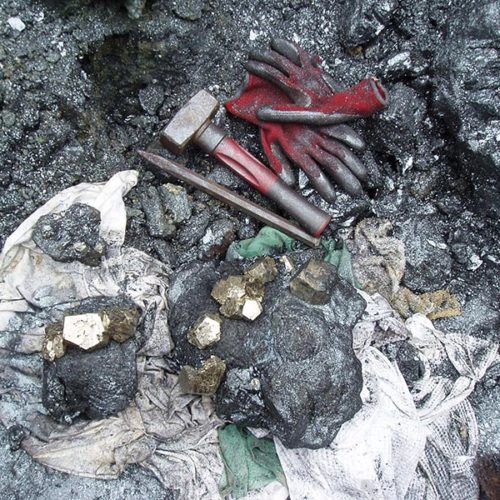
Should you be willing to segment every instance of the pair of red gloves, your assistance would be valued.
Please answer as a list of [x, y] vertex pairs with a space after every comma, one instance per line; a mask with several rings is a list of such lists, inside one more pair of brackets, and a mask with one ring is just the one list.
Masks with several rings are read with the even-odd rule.
[[343, 123], [370, 115], [385, 108], [388, 94], [376, 78], [369, 78], [346, 90], [339, 91], [328, 74], [321, 69], [321, 60], [319, 56], [313, 56], [296, 45], [281, 39], [274, 39], [271, 43], [271, 49], [266, 51], [253, 51], [244, 65], [250, 74], [246, 87], [240, 95], [226, 103], [226, 107], [231, 113], [260, 127], [263, 148], [273, 170], [288, 184], [295, 183], [290, 161], [301, 168], [320, 195], [331, 203], [335, 198], [335, 190], [323, 170], [352, 196], [360, 195], [363, 191], [360, 181], [366, 180], [367, 170], [351, 149], [360, 150], [364, 148], [364, 141], [354, 130]]

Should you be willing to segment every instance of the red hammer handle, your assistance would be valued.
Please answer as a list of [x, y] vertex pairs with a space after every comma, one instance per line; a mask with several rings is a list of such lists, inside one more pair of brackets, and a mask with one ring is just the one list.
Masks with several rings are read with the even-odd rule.
[[325, 212], [311, 204], [304, 198], [290, 188], [268, 168], [252, 155], [241, 147], [236, 141], [229, 136], [225, 136], [211, 154], [262, 194], [271, 199], [294, 218], [315, 237], [320, 236], [331, 220], [330, 216]]

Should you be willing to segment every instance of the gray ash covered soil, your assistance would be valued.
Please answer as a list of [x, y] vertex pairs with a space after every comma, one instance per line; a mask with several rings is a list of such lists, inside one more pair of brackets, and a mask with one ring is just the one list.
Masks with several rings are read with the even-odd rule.
[[[176, 267], [195, 258], [218, 258], [231, 240], [253, 236], [259, 226], [200, 193], [189, 189], [191, 217], [187, 221], [161, 220], [161, 186], [166, 181], [147, 170], [134, 151], [139, 148], [159, 149], [158, 132], [175, 110], [200, 88], [208, 88], [222, 101], [234, 95], [242, 83], [245, 74], [240, 64], [250, 48], [267, 46], [270, 36], [282, 36], [322, 55], [329, 70], [341, 85], [349, 86], [369, 74], [380, 75], [392, 98], [388, 111], [355, 125], [369, 145], [362, 157], [370, 172], [366, 198], [355, 200], [341, 193], [336, 205], [328, 208], [335, 217], [330, 233], [346, 232], [360, 219], [374, 214], [393, 220], [396, 234], [406, 243], [408, 260], [405, 284], [417, 292], [446, 287], [457, 294], [464, 307], [464, 316], [435, 322], [438, 328], [488, 337], [498, 335], [498, 217], [500, 210], [497, 188], [500, 167], [498, 77], [499, 2], [479, 0], [345, 0], [341, 2], [204, 0], [148, 1], [139, 19], [129, 18], [122, 2], [81, 0], [59, 1], [4, 0], [0, 1], [0, 96], [2, 133], [0, 137], [0, 244], [34, 210], [62, 189], [81, 182], [104, 181], [117, 171], [132, 168], [140, 171], [139, 185], [126, 198], [129, 220], [126, 242]], [[0, 452], [1, 498], [98, 498], [134, 498], [141, 497], [163, 498], [156, 481], [133, 468], [117, 481], [105, 483], [45, 471], [21, 451], [11, 452], [2, 428]], [[471, 397], [480, 421], [481, 453], [500, 453], [498, 371], [487, 376]], [[262, 199], [209, 158], [192, 149], [182, 158], [194, 169], [264, 204]], [[256, 155], [262, 157], [257, 130], [220, 112], [219, 121]], [[22, 32], [14, 30], [6, 20], [18, 15], [26, 26]], [[304, 190], [317, 204], [322, 202], [306, 185]]]

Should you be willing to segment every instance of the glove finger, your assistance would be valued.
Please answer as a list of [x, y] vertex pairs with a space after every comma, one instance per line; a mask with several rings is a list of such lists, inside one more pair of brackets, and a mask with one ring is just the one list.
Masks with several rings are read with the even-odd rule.
[[359, 181], [349, 169], [349, 168], [342, 163], [336, 156], [332, 155], [324, 150], [318, 148], [311, 153], [315, 160], [326, 169], [329, 174], [335, 181], [339, 185], [349, 194], [353, 196], [359, 196], [363, 193], [363, 189]]
[[335, 191], [331, 183], [322, 171], [314, 159], [306, 155], [300, 158], [300, 161], [295, 161], [301, 168], [310, 180], [311, 184], [324, 200], [330, 203], [334, 203], [336, 196]]
[[254, 61], [265, 63], [283, 73], [285, 78], [290, 77], [290, 66], [291, 64], [288, 60], [287, 63], [283, 63], [283, 61], [275, 57], [273, 51], [253, 50], [249, 52], [249, 60]]
[[346, 125], [336, 125], [332, 126], [328, 126], [322, 127], [317, 131], [322, 134], [332, 138], [340, 141], [352, 148], [359, 151], [365, 149], [365, 143], [361, 136], [350, 127]]
[[325, 150], [338, 158], [343, 164], [347, 166], [354, 175], [361, 181], [367, 180], [367, 171], [360, 159], [346, 147], [342, 143], [332, 139], [324, 138], [321, 145]]
[[322, 78], [328, 86], [332, 91], [333, 93], [340, 92], [341, 88], [339, 84], [334, 80], [332, 76], [324, 71], [323, 71], [321, 77], [322, 75]]
[[295, 185], [295, 177], [290, 161], [281, 148], [277, 143], [271, 143], [270, 148], [272, 152], [277, 160], [281, 165], [282, 169], [279, 176], [285, 183], [291, 186]]
[[287, 185], [295, 185], [295, 176], [292, 168], [287, 156], [285, 154], [280, 146], [274, 141], [270, 141], [266, 130], [262, 128], [261, 131], [261, 143], [267, 158], [272, 169]]
[[[289, 105], [270, 107], [263, 107], [257, 111], [257, 117], [263, 121], [267, 121], [285, 123], [298, 123], [308, 125], [321, 126], [338, 124], [350, 121], [358, 117], [353, 115], [341, 113], [326, 113], [315, 111], [308, 111], [303, 105], [299, 106]], [[283, 89], [290, 95], [290, 89]]]
[[271, 46], [275, 51], [288, 59], [296, 65], [302, 68], [302, 63], [300, 59], [300, 54], [298, 48], [292, 43], [284, 39], [278, 38], [273, 38], [271, 41]]
[[292, 89], [287, 85], [286, 81], [287, 77], [280, 71], [270, 65], [259, 61], [250, 60], [243, 63], [244, 68], [250, 73], [262, 78], [274, 84], [282, 90], [288, 95]]

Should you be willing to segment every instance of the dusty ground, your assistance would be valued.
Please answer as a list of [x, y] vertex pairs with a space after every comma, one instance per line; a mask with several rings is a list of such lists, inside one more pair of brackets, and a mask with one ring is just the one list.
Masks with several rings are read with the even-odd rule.
[[[270, 36], [282, 36], [322, 55], [329, 70], [342, 85], [350, 85], [370, 73], [383, 78], [391, 95], [391, 106], [384, 114], [356, 125], [369, 145], [363, 159], [371, 171], [366, 197], [356, 201], [341, 193], [337, 206], [327, 207], [335, 217], [332, 229], [347, 232], [361, 218], [372, 215], [389, 217], [408, 250], [408, 269], [404, 284], [419, 292], [445, 287], [458, 295], [466, 312], [460, 317], [436, 322], [439, 328], [491, 337], [498, 334], [498, 216], [500, 211], [497, 190], [500, 156], [498, 145], [499, 106], [497, 97], [499, 1], [386, 0], [374, 16], [366, 15], [376, 2], [348, 0], [327, 7], [323, 1], [149, 0], [139, 19], [130, 19], [120, 1], [0, 0], [0, 97], [2, 133], [0, 137], [0, 245], [22, 220], [61, 189], [85, 181], [103, 181], [119, 170], [134, 168], [140, 170], [140, 183], [126, 199], [130, 215], [127, 242], [175, 266], [199, 256], [209, 258], [211, 241], [207, 235], [223, 227], [237, 239], [253, 235], [258, 227], [199, 193], [191, 192], [193, 215], [170, 240], [155, 236], [155, 226], [147, 216], [151, 188], [164, 182], [146, 169], [135, 153], [137, 148], [158, 148], [158, 132], [172, 114], [193, 92], [206, 87], [223, 101], [235, 93], [244, 79], [241, 62], [250, 48], [266, 46]], [[1, 498], [164, 498], [156, 480], [132, 468], [119, 481], [103, 483], [49, 472], [31, 461], [22, 451], [11, 451], [3, 428], [0, 449]], [[481, 383], [472, 399], [481, 425], [481, 451], [500, 453], [498, 370]], [[242, 183], [193, 149], [185, 156], [192, 168], [249, 195]], [[261, 153], [255, 129], [220, 113], [220, 122], [257, 155]], [[303, 191], [319, 202], [306, 185]]]

